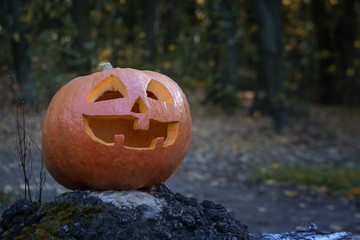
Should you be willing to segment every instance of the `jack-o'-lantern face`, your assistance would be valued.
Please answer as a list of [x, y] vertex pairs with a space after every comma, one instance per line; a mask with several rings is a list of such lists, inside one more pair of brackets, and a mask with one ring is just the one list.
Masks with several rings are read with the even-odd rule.
[[150, 71], [142, 71], [131, 69], [121, 69], [117, 68], [74, 79], [62, 88], [54, 97], [48, 109], [44, 120], [43, 133], [43, 154], [46, 165], [49, 171], [58, 182], [71, 189], [132, 189], [150, 187], [162, 183], [172, 176], [181, 165], [190, 143], [191, 137], [191, 118], [186, 98], [176, 83], [164, 75]]
[[[86, 131], [94, 140], [109, 146], [114, 145], [115, 135], [119, 138], [123, 138], [123, 146], [129, 148], [138, 148], [142, 149], [147, 148], [151, 149], [155, 148], [158, 139], [163, 140], [163, 147], [166, 147], [174, 143], [177, 136], [179, 121], [169, 122], [162, 122], [152, 119], [149, 115], [149, 105], [145, 104], [142, 98], [149, 98], [161, 108], [174, 103], [172, 96], [166, 88], [160, 83], [154, 80], [150, 80], [146, 87], [146, 95], [136, 96], [136, 99], [132, 105], [130, 112], [134, 113], [146, 121], [149, 120], [149, 127], [145, 130], [138, 128], [138, 124], [139, 118], [132, 115], [104, 116], [102, 115], [83, 115], [83, 119]], [[125, 86], [117, 76], [110, 75], [93, 89], [87, 98], [87, 102], [94, 102], [107, 101], [108, 104], [112, 104], [112, 100], [124, 98], [128, 98], [128, 93]], [[155, 101], [161, 101], [158, 103]]]

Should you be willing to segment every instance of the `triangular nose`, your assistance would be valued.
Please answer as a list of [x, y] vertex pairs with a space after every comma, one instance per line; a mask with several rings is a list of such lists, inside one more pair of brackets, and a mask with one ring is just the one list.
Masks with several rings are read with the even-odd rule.
[[142, 99], [139, 97], [134, 103], [132, 108], [131, 111], [131, 112], [138, 113], [148, 113], [148, 110]]

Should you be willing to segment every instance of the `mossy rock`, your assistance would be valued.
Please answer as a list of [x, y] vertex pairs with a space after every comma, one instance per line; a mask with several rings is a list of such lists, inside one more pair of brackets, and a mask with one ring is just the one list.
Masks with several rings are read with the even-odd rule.
[[[30, 203], [21, 199], [4, 212], [1, 226], [5, 230], [2, 234], [3, 239], [79, 239], [248, 239], [247, 227], [233, 218], [231, 213], [227, 212], [223, 206], [206, 201], [200, 204], [193, 198], [188, 198], [178, 194], [174, 194], [162, 184], [154, 190], [142, 191], [140, 195], [133, 192], [118, 191], [118, 196], [127, 200], [120, 200], [118, 205], [95, 196], [100, 195], [107, 198], [112, 194], [117, 194], [114, 190], [111, 194], [86, 191], [76, 191], [64, 194], [58, 197], [53, 201], [38, 207], [36, 203]], [[129, 201], [129, 196], [141, 197], [140, 201]], [[153, 205], [153, 197], [159, 206]]]

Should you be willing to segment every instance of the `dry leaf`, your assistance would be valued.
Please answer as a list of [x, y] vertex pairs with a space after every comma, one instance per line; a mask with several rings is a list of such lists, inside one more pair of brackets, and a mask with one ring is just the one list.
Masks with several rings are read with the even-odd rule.
[[297, 191], [293, 191], [285, 190], [284, 192], [284, 196], [285, 194], [286, 196], [291, 198], [299, 196], [299, 192]]
[[258, 212], [263, 213], [267, 212], [267, 208], [263, 207], [259, 207], [257, 208]]
[[340, 232], [338, 231], [342, 231], [345, 229], [341, 226], [336, 224], [332, 224], [328, 227], [331, 231]]

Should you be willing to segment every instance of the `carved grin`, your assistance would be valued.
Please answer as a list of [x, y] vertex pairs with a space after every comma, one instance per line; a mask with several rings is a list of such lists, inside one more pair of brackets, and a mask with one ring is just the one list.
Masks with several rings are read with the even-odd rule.
[[137, 124], [138, 118], [129, 115], [121, 116], [92, 116], [83, 114], [83, 119], [85, 130], [92, 139], [108, 146], [113, 146], [115, 142], [115, 136], [121, 138], [123, 134], [123, 146], [127, 148], [140, 149], [154, 149], [158, 140], [163, 141], [162, 147], [166, 147], [173, 144], [177, 136], [179, 122], [161, 122], [151, 119], [149, 122], [149, 130], [143, 130], [137, 129]]

